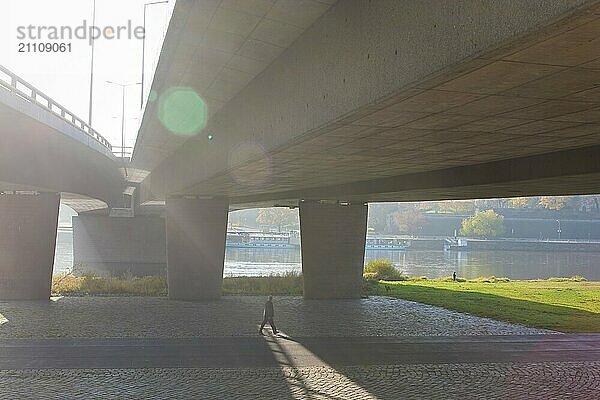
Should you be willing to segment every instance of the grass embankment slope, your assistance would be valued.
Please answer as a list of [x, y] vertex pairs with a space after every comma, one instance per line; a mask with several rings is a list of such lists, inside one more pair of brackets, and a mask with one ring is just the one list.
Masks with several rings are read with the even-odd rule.
[[51, 291], [53, 296], [73, 296], [96, 295], [119, 295], [142, 296], [167, 296], [167, 282], [165, 276], [127, 277], [115, 277], [88, 275], [82, 276], [76, 276], [68, 274], [62, 275], [54, 275], [52, 281], [52, 286]]
[[[165, 276], [127, 277], [114, 277], [90, 275], [78, 276], [68, 275], [54, 275], [52, 285], [52, 295], [68, 296], [103, 295], [146, 296], [166, 296], [168, 292], [167, 285], [167, 280]], [[303, 291], [302, 275], [294, 273], [289, 273], [282, 275], [251, 277], [225, 277], [223, 281], [223, 294], [228, 295], [238, 294], [245, 295], [302, 295]]]
[[510, 281], [506, 279], [481, 278], [475, 280], [456, 282], [449, 279], [432, 280], [414, 279], [390, 282], [382, 281], [373, 288], [375, 293], [437, 306], [457, 311], [530, 326], [565, 332], [600, 332], [600, 282], [590, 282], [573, 279], [552, 278], [547, 280]]

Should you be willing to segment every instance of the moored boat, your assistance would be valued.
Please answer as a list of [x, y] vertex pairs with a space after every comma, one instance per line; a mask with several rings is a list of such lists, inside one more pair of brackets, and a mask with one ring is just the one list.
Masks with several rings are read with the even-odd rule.
[[466, 251], [468, 243], [466, 239], [463, 239], [454, 237], [452, 238], [446, 238], [444, 242], [444, 250], [447, 251], [453, 250], [458, 251]]
[[372, 236], [367, 236], [366, 241], [366, 250], [378, 250], [399, 251], [403, 251], [409, 248], [412, 242], [406, 240], [394, 237]]
[[226, 239], [226, 247], [243, 248], [276, 248], [289, 249], [298, 247], [298, 242], [300, 241], [294, 240], [295, 236], [289, 233], [270, 233], [256, 232], [234, 231], [228, 231]]

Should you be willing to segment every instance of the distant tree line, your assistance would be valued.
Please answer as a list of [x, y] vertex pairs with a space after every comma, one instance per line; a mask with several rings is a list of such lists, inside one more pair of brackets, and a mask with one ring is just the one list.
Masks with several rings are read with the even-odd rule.
[[[465, 200], [430, 201], [424, 202], [390, 203], [369, 203], [368, 224], [368, 232], [383, 233], [397, 233], [418, 236], [426, 222], [426, 215], [433, 214], [443, 214], [460, 215], [466, 218], [477, 216], [475, 226], [463, 225], [461, 233], [467, 235], [491, 237], [500, 235], [502, 230], [497, 222], [492, 223], [494, 219], [491, 213], [501, 217], [502, 209], [539, 210], [551, 210], [561, 213], [580, 213], [592, 216], [600, 216], [600, 195], [581, 195], [579, 196], [544, 196]], [[284, 207], [252, 209], [231, 212], [229, 216], [230, 228], [235, 226], [262, 229], [282, 230], [299, 229], [298, 210]], [[496, 226], [495, 230], [486, 230], [492, 225]], [[485, 230], [480, 226], [476, 229], [481, 224], [489, 226]]]
[[586, 213], [600, 213], [600, 196], [596, 195], [580, 195], [576, 196], [541, 196], [487, 199], [469, 200], [452, 200], [446, 201], [424, 202], [418, 203], [421, 210], [435, 212], [461, 214], [471, 214], [478, 210], [493, 209], [541, 209], [574, 211]]
[[[503, 209], [540, 210], [551, 210], [561, 213], [578, 213], [585, 214], [591, 217], [600, 215], [600, 195], [580, 195], [578, 196], [541, 196], [467, 200], [454, 200], [402, 203], [375, 203], [369, 205], [369, 218], [368, 225], [371, 232], [394, 233], [399, 233], [411, 235], [419, 235], [425, 220], [425, 216], [429, 214], [444, 214], [459, 215], [467, 217], [473, 217], [479, 212], [491, 211], [495, 214]], [[502, 234], [502, 229], [497, 227], [498, 231], [495, 235], [491, 231], [483, 235], [473, 233], [473, 227], [463, 225], [464, 234], [493, 237]], [[486, 221], [486, 216], [491, 217], [491, 213], [480, 215], [476, 221]]]

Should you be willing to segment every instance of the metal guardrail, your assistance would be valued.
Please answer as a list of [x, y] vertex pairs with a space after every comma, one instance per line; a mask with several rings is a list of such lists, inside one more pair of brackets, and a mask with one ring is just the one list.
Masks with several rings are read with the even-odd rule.
[[132, 155], [133, 151], [133, 147], [129, 146], [122, 147], [120, 146], [113, 146], [112, 149], [113, 155], [118, 158], [124, 158], [124, 159], [128, 158], [130, 159]]
[[0, 64], [0, 86], [5, 88], [23, 98], [51, 112], [60, 117], [65, 121], [87, 134], [112, 152], [113, 148], [109, 142], [105, 138], [92, 128], [84, 121], [79, 118], [67, 109], [37, 89], [33, 86], [4, 67]]

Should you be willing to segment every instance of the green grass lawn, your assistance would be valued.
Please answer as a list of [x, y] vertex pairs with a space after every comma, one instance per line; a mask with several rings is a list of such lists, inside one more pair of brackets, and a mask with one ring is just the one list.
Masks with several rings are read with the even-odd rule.
[[600, 282], [586, 282], [545, 280], [541, 281], [495, 281], [483, 282], [479, 280], [463, 282], [455, 282], [444, 280], [412, 280], [392, 282], [380, 282], [373, 290], [378, 294], [434, 305], [457, 311], [530, 326], [566, 332], [600, 332]]

